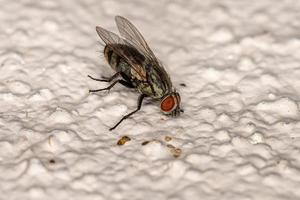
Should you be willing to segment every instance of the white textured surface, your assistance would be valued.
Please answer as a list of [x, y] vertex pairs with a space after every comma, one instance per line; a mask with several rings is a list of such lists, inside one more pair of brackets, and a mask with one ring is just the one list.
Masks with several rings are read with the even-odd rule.
[[[0, 14], [0, 199], [153, 199], [188, 200], [192, 199], [265, 200], [300, 200], [300, 137], [299, 104], [300, 78], [300, 1], [294, 0], [276, 1], [272, 0], [248, 1], [225, 0], [187, 1], [137, 1], [98, 0], [78, 1], [24, 0], [16, 1], [2, 0]], [[88, 74], [96, 77], [111, 75], [112, 71], [101, 56], [102, 48], [98, 43], [99, 39], [95, 31], [96, 24], [115, 31], [114, 15], [123, 15], [132, 21], [141, 31], [157, 55], [163, 62], [181, 94], [185, 112], [180, 118], [172, 119], [161, 114], [156, 104], [145, 103], [141, 111], [123, 123], [113, 132], [107, 131], [121, 116], [135, 108], [137, 95], [134, 91], [117, 86], [109, 93], [88, 94], [88, 89], [104, 88], [106, 84], [87, 79]], [[125, 134], [132, 139], [121, 147], [115, 144]], [[172, 147], [183, 150], [177, 159], [172, 156]], [[165, 142], [165, 135], [172, 137], [171, 141]], [[143, 146], [143, 141], [152, 141]], [[186, 88], [179, 85], [185, 82]]]

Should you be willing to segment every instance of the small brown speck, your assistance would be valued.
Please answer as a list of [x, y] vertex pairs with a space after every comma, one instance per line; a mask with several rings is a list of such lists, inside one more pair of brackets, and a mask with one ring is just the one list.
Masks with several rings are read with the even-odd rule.
[[57, 162], [53, 159], [50, 159], [49, 162], [51, 164], [55, 164]]
[[127, 136], [123, 136], [117, 143], [117, 145], [123, 145], [127, 142], [131, 140], [132, 139]]
[[165, 145], [169, 148], [170, 152], [173, 156], [175, 158], [177, 158], [181, 155], [182, 151], [180, 148], [176, 148], [176, 147], [170, 144]]
[[186, 87], [186, 84], [184, 83], [180, 83], [180, 86], [185, 87]]
[[141, 145], [143, 145], [143, 146], [148, 144], [150, 141], [144, 141], [144, 143], [143, 141]]
[[179, 148], [175, 148], [172, 153], [174, 154], [172, 155], [176, 158], [180, 156], [182, 152], [183, 151]]
[[169, 144], [165, 145], [169, 148], [170, 148], [174, 149], [175, 147], [171, 144]]
[[165, 136], [165, 141], [168, 142], [172, 140], [172, 137], [168, 136]]

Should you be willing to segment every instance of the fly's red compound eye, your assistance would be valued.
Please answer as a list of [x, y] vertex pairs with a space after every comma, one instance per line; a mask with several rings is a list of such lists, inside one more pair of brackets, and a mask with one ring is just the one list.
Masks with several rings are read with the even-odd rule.
[[177, 105], [177, 103], [174, 97], [172, 96], [174, 95], [170, 95], [166, 97], [161, 101], [161, 105], [160, 106], [162, 111], [167, 113], [172, 111]]

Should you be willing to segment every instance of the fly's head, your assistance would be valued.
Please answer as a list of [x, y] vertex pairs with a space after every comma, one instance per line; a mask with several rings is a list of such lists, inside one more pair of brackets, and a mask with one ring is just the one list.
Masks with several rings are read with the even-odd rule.
[[161, 101], [160, 105], [161, 111], [165, 114], [170, 115], [176, 117], [174, 116], [179, 116], [182, 111], [183, 113], [183, 111], [180, 107], [180, 101], [181, 101], [179, 93], [175, 91], [172, 92], [164, 96]]

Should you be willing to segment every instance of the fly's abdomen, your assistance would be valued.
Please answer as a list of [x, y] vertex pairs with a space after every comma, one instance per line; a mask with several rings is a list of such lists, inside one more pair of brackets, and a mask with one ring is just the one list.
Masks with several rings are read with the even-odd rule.
[[117, 68], [120, 62], [121, 58], [120, 56], [113, 52], [113, 50], [112, 50], [107, 46], [105, 46], [104, 50], [104, 54], [105, 58], [109, 64], [115, 71], [120, 71]]
[[157, 76], [154, 75], [156, 74], [152, 74], [151, 81], [151, 83], [145, 82], [140, 82], [137, 86], [137, 88], [141, 93], [146, 94], [146, 95], [155, 99], [159, 99], [163, 97], [168, 91], [167, 88], [165, 88], [163, 81]]
[[[112, 48], [107, 45], [104, 49], [104, 55], [107, 61], [114, 70], [118, 72], [121, 72], [130, 79], [133, 80], [135, 79], [142, 80], [138, 73], [142, 73], [143, 71], [143, 64], [145, 59], [143, 55], [142, 55], [135, 49], [131, 47], [126, 45], [117, 44]], [[127, 59], [131, 59], [135, 61], [141, 67], [136, 68], [137, 72], [125, 61], [125, 59], [120, 56], [116, 53], [115, 52], [113, 48], [119, 49], [122, 49], [122, 51], [126, 52], [128, 55]]]
[[106, 59], [109, 64], [116, 72], [120, 72], [124, 79], [128, 80], [127, 81], [131, 79], [132, 76], [131, 71], [130, 65], [121, 57], [108, 47], [106, 46], [104, 50], [104, 54]]

